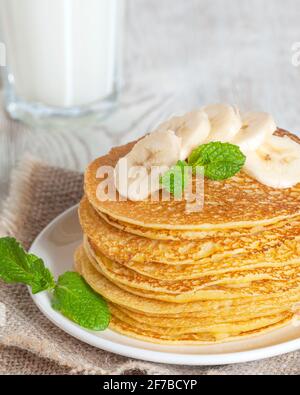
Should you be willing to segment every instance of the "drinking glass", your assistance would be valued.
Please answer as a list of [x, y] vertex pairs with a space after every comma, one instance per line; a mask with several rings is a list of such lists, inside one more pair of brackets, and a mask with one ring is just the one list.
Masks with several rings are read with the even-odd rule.
[[2, 67], [5, 96], [5, 108], [12, 118], [31, 123], [82, 117], [104, 116], [116, 106], [121, 78], [121, 43], [124, 0], [0, 0], [0, 15], [2, 40], [6, 51], [6, 67]]

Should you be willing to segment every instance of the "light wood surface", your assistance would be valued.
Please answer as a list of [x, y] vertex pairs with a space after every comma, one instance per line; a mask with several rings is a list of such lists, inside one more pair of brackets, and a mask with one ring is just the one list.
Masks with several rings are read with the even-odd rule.
[[174, 113], [182, 112], [210, 102], [227, 101], [249, 110], [263, 110], [271, 112], [280, 126], [296, 133], [300, 128], [300, 68], [292, 65], [292, 45], [300, 40], [300, 2], [295, 0], [201, 0], [125, 0], [127, 4], [124, 38], [124, 85], [118, 109], [105, 120], [88, 128], [79, 124], [73, 131], [66, 126], [53, 130], [33, 129], [8, 119], [4, 112], [0, 110], [0, 201], [7, 193], [10, 171], [22, 157], [28, 153], [52, 164], [74, 169], [82, 170], [91, 159], [104, 153], [112, 146], [131, 140], [151, 130], [158, 122]]

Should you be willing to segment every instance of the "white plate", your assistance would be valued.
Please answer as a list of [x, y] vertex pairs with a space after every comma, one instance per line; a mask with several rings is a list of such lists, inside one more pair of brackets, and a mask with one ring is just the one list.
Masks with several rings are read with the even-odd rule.
[[[48, 292], [32, 295], [34, 301], [42, 312], [56, 325], [69, 334], [91, 345], [107, 351], [126, 356], [154, 362], [190, 365], [218, 365], [256, 360], [274, 356], [300, 349], [300, 328], [291, 325], [264, 335], [240, 341], [214, 345], [196, 346], [166, 346], [154, 344], [132, 339], [109, 330], [102, 332], [89, 331], [72, 322], [51, 308], [50, 299]], [[77, 207], [73, 207], [58, 217], [47, 226], [37, 238], [33, 244], [30, 251], [44, 259], [46, 265], [56, 277], [67, 270], [73, 270], [73, 256], [75, 248], [81, 243], [82, 235], [77, 215]]]

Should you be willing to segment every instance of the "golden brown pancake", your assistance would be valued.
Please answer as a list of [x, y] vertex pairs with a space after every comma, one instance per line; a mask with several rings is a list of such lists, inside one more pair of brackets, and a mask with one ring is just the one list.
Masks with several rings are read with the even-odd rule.
[[[109, 200], [101, 201], [96, 195], [97, 188], [100, 180], [96, 176], [98, 169], [102, 166], [115, 166], [119, 158], [125, 156], [132, 148], [135, 142], [111, 150], [109, 154], [97, 159], [89, 165], [86, 171], [84, 187], [87, 198], [95, 209], [119, 221], [134, 225], [152, 229], [189, 230], [231, 229], [245, 227], [273, 224], [283, 219], [291, 218], [300, 214], [300, 184], [288, 189], [275, 189], [263, 185], [242, 172], [231, 178], [223, 181], [213, 181], [205, 178], [205, 194], [204, 209], [199, 212], [186, 213], [186, 201], [162, 201], [156, 202], [149, 200], [134, 202], [129, 200], [125, 201], [118, 200], [114, 201]], [[282, 130], [280, 134], [288, 134]]]
[[[287, 324], [293, 318], [292, 305], [296, 293], [287, 297], [283, 295], [280, 299], [280, 303], [276, 303], [276, 298], [272, 301], [257, 301], [253, 304], [247, 303], [243, 306], [239, 300], [215, 301], [210, 301], [177, 305], [176, 304], [154, 301], [128, 294], [104, 278], [89, 262], [82, 248], [76, 252], [75, 260], [77, 269], [92, 287], [110, 300], [114, 300], [110, 307], [112, 318], [110, 324], [110, 328], [131, 337], [156, 343], [173, 344], [200, 344], [221, 342], [237, 340], [247, 336], [253, 336], [273, 330]], [[138, 308], [146, 309], [155, 311], [154, 316], [148, 313], [138, 312], [134, 309]], [[187, 311], [199, 308], [199, 312], [195, 311], [187, 314]], [[128, 309], [128, 305], [135, 305], [133, 309]], [[175, 307], [177, 314], [171, 314]], [[164, 310], [168, 315], [159, 314]], [[274, 308], [273, 304], [276, 306], [281, 304], [281, 307]], [[287, 305], [282, 304], [284, 299]]]
[[227, 334], [236, 335], [242, 332], [250, 331], [262, 328], [279, 322], [291, 316], [291, 313], [285, 312], [244, 321], [237, 320], [239, 321], [224, 323], [201, 323], [188, 326], [170, 326], [166, 327], [161, 325], [156, 325], [152, 322], [151, 324], [136, 320], [119, 309], [115, 306], [111, 306], [111, 312], [113, 316], [123, 322], [141, 330], [151, 331], [163, 336], [178, 337], [184, 335], [206, 333], [217, 335], [229, 335]]
[[221, 239], [229, 237], [233, 239], [241, 238], [245, 236], [254, 235], [258, 238], [257, 234], [265, 230], [272, 230], [285, 225], [296, 219], [299, 219], [299, 215], [278, 221], [274, 223], [263, 225], [257, 225], [255, 224], [251, 227], [242, 227], [230, 229], [231, 228], [225, 229], [193, 230], [186, 230], [154, 229], [135, 225], [120, 221], [115, 219], [110, 216], [99, 211], [96, 211], [99, 217], [100, 217], [108, 224], [115, 228], [131, 234], [154, 240], [160, 240], [167, 241], [171, 240], [183, 242], [186, 240], [188, 241], [205, 240], [215, 238]]
[[195, 313], [199, 317], [213, 316], [215, 315], [228, 317], [232, 314], [238, 314], [243, 315], [255, 311], [260, 312], [273, 307], [286, 306], [292, 307], [296, 302], [300, 300], [300, 286], [296, 289], [290, 289], [286, 292], [280, 295], [269, 295], [231, 299], [209, 300], [202, 300], [195, 302], [176, 304], [178, 303], [169, 302], [142, 297], [124, 290], [104, 277], [88, 258], [81, 246], [75, 253], [75, 267], [78, 272], [81, 273], [90, 286], [97, 292], [105, 297], [108, 301], [134, 311], [138, 311], [142, 313], [167, 316], [172, 316]]
[[133, 319], [149, 326], [157, 326], [166, 328], [187, 327], [203, 326], [221, 324], [231, 324], [245, 319], [252, 320], [282, 313], [289, 310], [286, 305], [275, 308], [270, 308], [264, 311], [258, 311], [248, 312], [247, 315], [233, 315], [225, 317], [223, 316], [213, 316], [199, 317], [197, 313], [193, 313], [169, 316], [157, 315], [152, 315], [131, 310], [115, 304], [110, 303], [109, 306], [111, 311], [117, 309]]
[[257, 329], [239, 333], [238, 334], [234, 333], [222, 334], [202, 333], [186, 334], [179, 336], [173, 336], [161, 335], [151, 330], [142, 330], [125, 322], [121, 321], [114, 316], [113, 316], [110, 324], [110, 328], [120, 333], [130, 337], [154, 343], [163, 344], [184, 345], [203, 344], [220, 343], [232, 341], [237, 341], [247, 337], [247, 338], [270, 332], [276, 329], [278, 329], [288, 324], [291, 319], [291, 315], [287, 315], [285, 318], [270, 325]]
[[[232, 266], [237, 267], [236, 260], [229, 264], [225, 258], [238, 254], [248, 253], [255, 258], [255, 262], [282, 261], [292, 260], [294, 256], [299, 257], [300, 239], [300, 217], [281, 222], [277, 227], [260, 230], [259, 234], [251, 233], [242, 237], [235, 237], [228, 235], [223, 238], [215, 237], [202, 240], [163, 241], [153, 240], [121, 231], [107, 224], [99, 217], [85, 197], [80, 204], [79, 212], [80, 222], [84, 233], [88, 236], [94, 247], [110, 258], [133, 268], [143, 266], [146, 271], [150, 268], [152, 263], [176, 264], [179, 275], [180, 270], [177, 265], [200, 263], [202, 268], [211, 271], [217, 270], [214, 265], [220, 261], [224, 260], [226, 269], [230, 270]], [[246, 266], [251, 261], [251, 257], [242, 256]], [[169, 270], [166, 266], [162, 271]], [[156, 265], [158, 269], [161, 265]], [[174, 269], [170, 268], [170, 272]]]
[[[156, 279], [142, 275], [130, 269], [125, 266], [111, 260], [100, 253], [96, 253], [92, 250], [87, 242], [84, 243], [85, 251], [91, 262], [95, 263], [95, 267], [106, 277], [111, 281], [115, 283], [148, 291], [170, 294], [179, 295], [191, 293], [196, 294], [198, 290], [211, 290], [214, 285], [223, 285], [229, 288], [235, 288], [243, 290], [249, 286], [253, 286], [252, 282], [261, 282], [261, 280], [271, 280], [275, 284], [283, 283], [287, 284], [298, 279], [298, 275], [300, 262], [293, 265], [281, 266], [277, 268], [273, 267], [266, 267], [247, 270], [224, 273], [213, 275], [202, 276], [198, 278], [191, 279], [173, 280], [165, 276], [163, 279]], [[265, 285], [268, 282], [264, 281]]]

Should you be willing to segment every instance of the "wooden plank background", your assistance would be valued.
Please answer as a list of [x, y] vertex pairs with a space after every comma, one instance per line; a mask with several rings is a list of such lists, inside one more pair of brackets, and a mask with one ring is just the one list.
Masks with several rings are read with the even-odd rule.
[[227, 101], [249, 110], [263, 110], [271, 112], [280, 126], [296, 132], [300, 129], [300, 68], [292, 64], [292, 45], [300, 41], [300, 1], [296, 0], [119, 0], [127, 2], [124, 35], [124, 84], [118, 109], [105, 120], [87, 127], [78, 123], [75, 127], [63, 126], [51, 131], [40, 127], [33, 129], [8, 119], [2, 109], [0, 113], [0, 202], [7, 193], [10, 172], [19, 160], [28, 153], [52, 164], [74, 169], [82, 170], [91, 159], [104, 153], [112, 146], [135, 138], [150, 130], [161, 120], [174, 113], [182, 112], [210, 102]]

